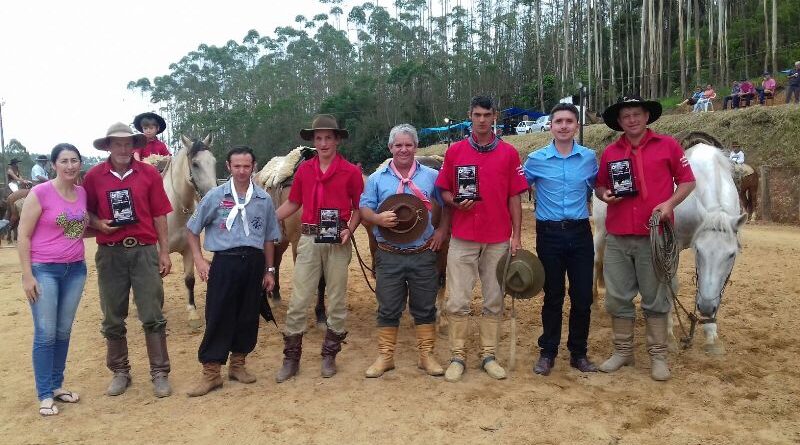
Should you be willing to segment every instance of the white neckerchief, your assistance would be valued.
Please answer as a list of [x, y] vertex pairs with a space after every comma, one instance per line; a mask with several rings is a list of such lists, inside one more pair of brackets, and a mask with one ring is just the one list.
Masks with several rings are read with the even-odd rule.
[[245, 195], [245, 199], [244, 203], [239, 203], [239, 196], [235, 188], [233, 177], [230, 180], [230, 185], [233, 196], [236, 203], [227, 217], [225, 225], [228, 231], [230, 231], [232, 227], [237, 214], [241, 213], [243, 224], [243, 228], [246, 236], [249, 236], [249, 225], [246, 214], [246, 206], [249, 202], [252, 196], [254, 189], [252, 181], [249, 182], [249, 185]]

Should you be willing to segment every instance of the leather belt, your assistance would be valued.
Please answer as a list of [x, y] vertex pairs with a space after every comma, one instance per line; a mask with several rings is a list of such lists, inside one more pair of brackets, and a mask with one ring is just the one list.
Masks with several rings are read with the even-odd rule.
[[564, 230], [573, 228], [589, 226], [589, 219], [573, 219], [557, 221], [552, 221], [538, 220], [537, 218], [536, 223], [537, 228], [553, 229], [558, 230]]
[[[304, 235], [316, 236], [319, 232], [319, 226], [316, 224], [311, 224], [301, 223], [301, 234]], [[346, 223], [340, 222], [339, 225], [339, 229], [340, 231], [347, 227]]]
[[401, 249], [386, 243], [377, 243], [377, 247], [381, 250], [386, 252], [399, 254], [404, 255], [408, 255], [417, 254], [425, 251], [430, 249], [431, 239], [427, 239], [429, 240], [423, 245], [415, 248]]
[[121, 246], [127, 248], [131, 248], [137, 246], [141, 246], [148, 245], [133, 237], [127, 237], [120, 241], [116, 242], [103, 243], [107, 246], [112, 247], [117, 246]]

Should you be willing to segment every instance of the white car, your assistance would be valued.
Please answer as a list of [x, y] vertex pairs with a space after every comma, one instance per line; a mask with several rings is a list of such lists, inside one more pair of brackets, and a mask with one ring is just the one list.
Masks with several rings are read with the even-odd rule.
[[536, 132], [546, 132], [550, 130], [550, 120], [548, 115], [542, 116], [535, 121], [521, 121], [516, 127], [516, 134], [524, 134]]

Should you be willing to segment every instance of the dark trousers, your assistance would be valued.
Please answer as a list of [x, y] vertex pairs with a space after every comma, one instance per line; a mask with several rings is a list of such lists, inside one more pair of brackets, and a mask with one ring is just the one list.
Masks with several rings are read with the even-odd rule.
[[436, 298], [439, 286], [439, 278], [436, 266], [437, 254], [429, 250], [414, 254], [407, 255], [380, 250], [376, 250], [376, 295], [378, 304], [377, 317], [377, 327], [397, 327], [408, 299], [409, 311], [416, 325], [429, 324], [435, 322], [436, 312]]
[[724, 99], [723, 105], [723, 109], [727, 109], [729, 103], [732, 103], [731, 108], [731, 109], [735, 109], [739, 108], [739, 104], [740, 96], [738, 95], [731, 95], [729, 96], [725, 96]]
[[789, 85], [788, 89], [787, 90], [786, 103], [791, 103], [793, 97], [794, 95], [794, 103], [796, 104], [800, 103], [800, 85], [795, 86]]
[[255, 248], [243, 247], [215, 253], [210, 267], [205, 309], [206, 327], [198, 352], [198, 358], [201, 363], [226, 363], [229, 352], [240, 353], [249, 353], [254, 349], [258, 335], [260, 302], [265, 263], [263, 251]]
[[588, 220], [562, 225], [537, 220], [537, 254], [545, 269], [544, 300], [542, 311], [542, 321], [543, 331], [538, 341], [542, 356], [553, 358], [557, 355], [560, 342], [563, 306], [565, 295], [565, 273], [569, 280], [569, 290], [570, 302], [568, 348], [573, 357], [585, 356], [587, 352], [587, 343], [591, 312], [594, 251], [591, 229]]

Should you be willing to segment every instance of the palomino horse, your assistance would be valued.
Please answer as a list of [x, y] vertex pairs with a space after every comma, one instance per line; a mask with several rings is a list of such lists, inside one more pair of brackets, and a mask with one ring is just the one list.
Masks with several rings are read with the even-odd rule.
[[[696, 188], [674, 211], [676, 244], [679, 251], [689, 248], [694, 248], [697, 287], [695, 301], [697, 311], [710, 322], [703, 324], [705, 335], [704, 349], [709, 353], [722, 354], [724, 349], [717, 333], [716, 315], [719, 309], [724, 289], [733, 268], [736, 256], [740, 249], [738, 231], [746, 220], [747, 214], [741, 214], [738, 197], [731, 173], [731, 164], [718, 148], [700, 142], [685, 153], [696, 179]], [[605, 220], [607, 205], [595, 197], [593, 201], [593, 218], [595, 225], [595, 273], [594, 292], [597, 297], [597, 284], [602, 282], [602, 264], [606, 235]], [[670, 332], [671, 342], [675, 344], [674, 335]], [[670, 331], [672, 319], [670, 315]]]
[[194, 286], [195, 282], [193, 256], [187, 241], [186, 226], [187, 221], [194, 212], [197, 201], [216, 185], [216, 160], [210, 150], [212, 139], [210, 134], [203, 141], [189, 139], [185, 136], [180, 137], [185, 148], [177, 151], [162, 173], [164, 187], [173, 209], [167, 217], [170, 253], [179, 252], [182, 256], [184, 272], [184, 282], [188, 292], [188, 320], [191, 327], [196, 328], [200, 326], [200, 319], [197, 314], [194, 295]]

